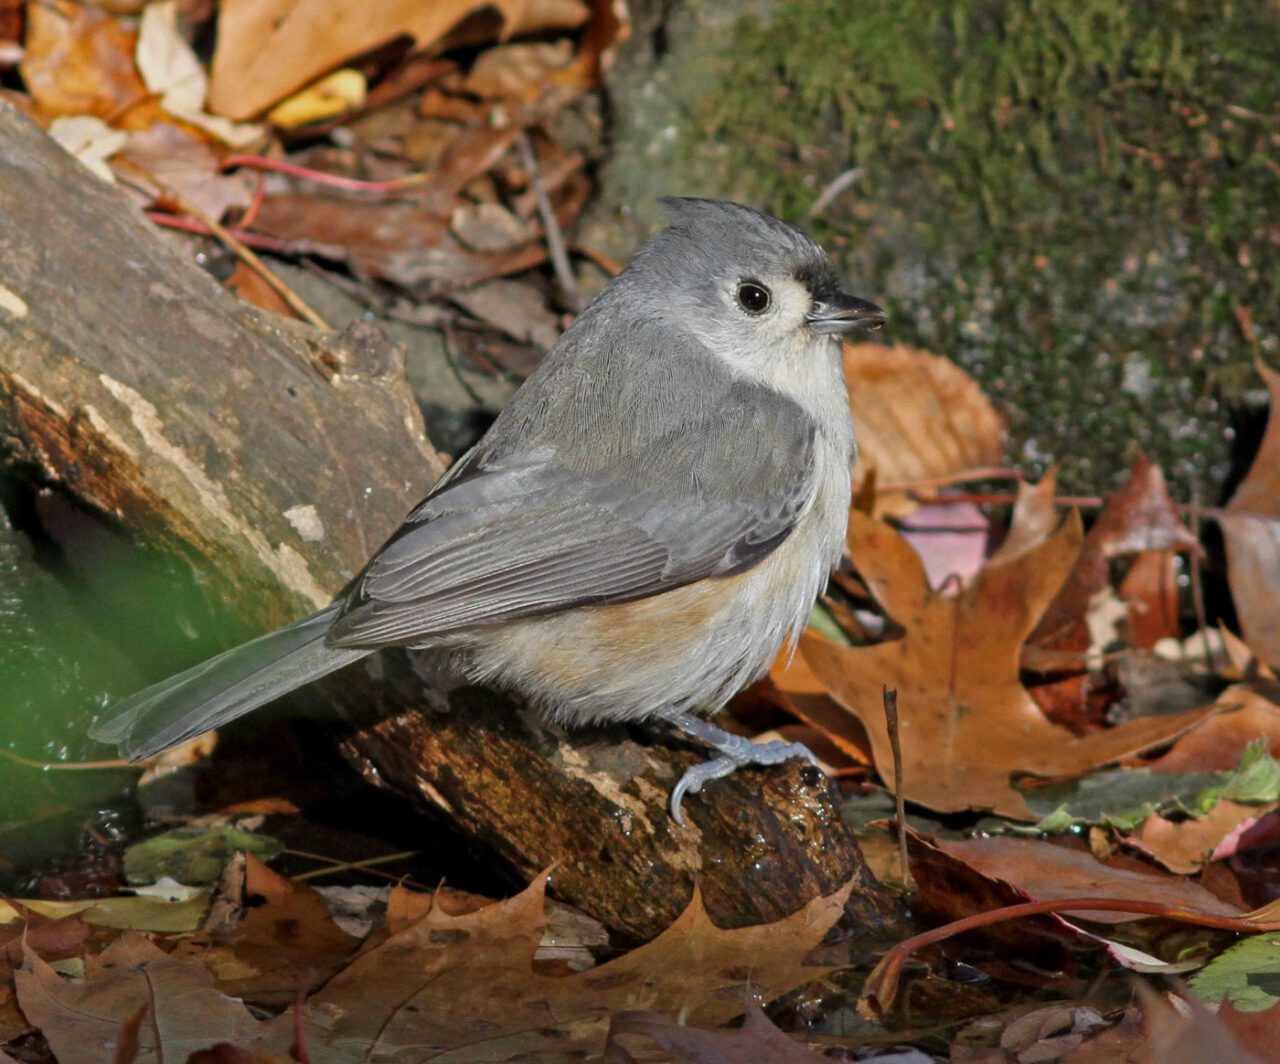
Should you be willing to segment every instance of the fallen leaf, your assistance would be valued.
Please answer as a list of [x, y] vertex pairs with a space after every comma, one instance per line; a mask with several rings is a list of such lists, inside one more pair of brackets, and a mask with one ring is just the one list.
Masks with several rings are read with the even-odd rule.
[[323, 897], [304, 884], [296, 884], [276, 874], [251, 854], [246, 856], [245, 903], [243, 921], [229, 934], [216, 934], [211, 946], [193, 943], [175, 950], [174, 957], [201, 960], [216, 978], [221, 992], [259, 1004], [282, 1005], [293, 1001], [300, 991], [310, 992], [343, 967], [361, 943], [338, 928]]
[[826, 685], [816, 676], [801, 653], [792, 655], [784, 651], [774, 663], [769, 675], [769, 682], [774, 686], [785, 709], [826, 736], [853, 762], [864, 765], [872, 763], [869, 737], [864, 729], [851, 727], [847, 711], [831, 696]]
[[285, 129], [294, 129], [301, 126], [333, 118], [362, 107], [367, 97], [367, 79], [361, 71], [345, 68], [333, 72], [278, 104], [270, 111], [268, 118], [272, 125]]
[[931, 585], [934, 589], [957, 591], [970, 583], [985, 561], [993, 526], [976, 504], [970, 502], [948, 503], [940, 501], [922, 504], [899, 520], [899, 530], [921, 558]]
[[525, 43], [503, 45], [486, 49], [479, 55], [463, 82], [464, 91], [484, 98], [495, 99], [518, 98], [535, 96], [543, 90], [552, 73], [567, 67], [573, 55], [572, 43], [566, 38], [551, 42]]
[[1128, 645], [1150, 650], [1163, 638], [1177, 639], [1182, 635], [1178, 615], [1178, 566], [1175, 552], [1166, 550], [1140, 552], [1121, 584], [1120, 597], [1128, 608]]
[[252, 198], [255, 185], [252, 176], [246, 172], [222, 173], [219, 155], [208, 143], [186, 129], [170, 122], [158, 121], [148, 129], [133, 133], [127, 145], [117, 156], [131, 187], [144, 190], [150, 204], [175, 194], [198, 208], [214, 220], [221, 220], [229, 208], [246, 208]]
[[107, 119], [118, 116], [129, 107], [145, 99], [148, 93], [133, 63], [134, 37], [116, 18], [92, 5], [63, 0], [46, 0], [28, 3], [25, 53], [18, 69], [40, 112], [46, 116], [83, 115]]
[[[1214, 916], [1239, 917], [1243, 911], [1220, 900], [1194, 882], [1156, 871], [1144, 872], [1104, 864], [1086, 851], [1071, 849], [1045, 840], [1004, 837], [992, 837], [957, 840], [912, 838], [913, 846], [927, 847], [949, 857], [989, 880], [1009, 886], [1025, 900], [1048, 901], [1082, 898], [1119, 899], [1157, 904], [1173, 910], [1186, 910]], [[1092, 910], [1061, 914], [1068, 919], [1080, 919], [1102, 923], [1121, 923], [1140, 918], [1131, 913]], [[917, 868], [913, 856], [913, 869], [919, 881], [945, 875], [945, 865]], [[937, 899], [943, 892], [935, 891], [933, 896]]]
[[877, 498], [877, 513], [904, 513], [911, 508], [904, 494], [884, 494], [883, 484], [941, 478], [980, 467], [997, 465], [1002, 461], [1005, 424], [974, 379], [946, 358], [908, 347], [864, 343], [844, 345], [844, 364], [860, 455], [855, 471], [855, 487], [873, 467], [882, 492]]
[[142, 12], [135, 56], [137, 68], [149, 92], [160, 98], [160, 105], [168, 114], [196, 126], [228, 145], [243, 148], [264, 138], [265, 130], [260, 126], [236, 123], [208, 113], [205, 108], [209, 81], [201, 63], [179, 32], [177, 22], [177, 0], [158, 0], [147, 5]]
[[503, 38], [552, 29], [572, 29], [585, 23], [591, 11], [581, 0], [493, 0], [487, 4], [471, 0], [443, 0], [425, 5], [418, 0], [392, 0], [355, 11], [345, 0], [224, 0], [220, 7], [217, 42], [212, 63], [210, 110], [233, 119], [249, 119], [332, 69], [399, 36], [411, 37], [422, 49], [436, 41], [474, 11], [490, 7], [499, 13]]
[[1229, 1002], [1237, 1009], [1248, 1012], [1257, 1012], [1276, 1008], [1280, 1003], [1280, 939], [1274, 934], [1259, 934], [1245, 937], [1218, 955], [1191, 978], [1190, 985], [1200, 999], [1209, 1003]]
[[642, 1036], [656, 1043], [663, 1049], [695, 1064], [738, 1064], [747, 1060], [755, 1064], [816, 1064], [828, 1058], [807, 1048], [795, 1039], [785, 1034], [770, 1021], [758, 1004], [752, 1001], [748, 1006], [743, 1027], [733, 1030], [702, 1030], [652, 1012], [626, 1012], [613, 1016], [606, 1045], [606, 1056], [613, 1048], [622, 1049], [616, 1041], [624, 1036]]
[[1266, 429], [1251, 468], [1218, 518], [1225, 540], [1228, 565], [1227, 576], [1245, 640], [1260, 658], [1274, 666], [1280, 666], [1280, 541], [1280, 373], [1260, 363], [1258, 367], [1270, 394], [1270, 413]]
[[1230, 770], [1238, 764], [1246, 746], [1259, 738], [1266, 738], [1271, 755], [1280, 758], [1280, 706], [1249, 685], [1237, 684], [1223, 690], [1215, 702], [1216, 712], [1178, 738], [1168, 752], [1150, 763], [1149, 767], [1156, 773], [1183, 773]]
[[60, 975], [28, 946], [24, 951], [23, 968], [14, 974], [19, 1003], [26, 1017], [41, 1030], [58, 1060], [68, 1062], [110, 1060], [121, 1036], [123, 1023], [143, 1008], [148, 1014], [137, 1033], [139, 1050], [157, 1060], [185, 1061], [191, 1053], [227, 1041], [251, 1043], [264, 1029], [242, 1004], [218, 992], [204, 966], [175, 960], [135, 932], [127, 932], [96, 956], [87, 957], [84, 978], [68, 979]]
[[850, 515], [848, 546], [856, 567], [887, 612], [905, 631], [901, 638], [868, 646], [841, 647], [808, 634], [801, 639], [801, 654], [830, 694], [859, 721], [871, 738], [877, 771], [893, 787], [893, 760], [881, 702], [882, 687], [897, 688], [904, 773], [902, 788], [906, 798], [944, 812], [986, 808], [1015, 819], [1036, 819], [1009, 778], [1017, 772], [1050, 777], [1072, 776], [1173, 738], [1207, 713], [1209, 708], [1166, 718], [1146, 718], [1080, 737], [1046, 720], [1018, 679], [1021, 645], [1062, 583], [1080, 547], [1079, 517], [1069, 517], [1049, 540], [1005, 564], [988, 565], [958, 598], [945, 598], [931, 590], [918, 557], [891, 527], [855, 512]]
[[[1143, 1025], [1150, 1061], [1154, 1064], [1204, 1064], [1208, 1061], [1218, 1064], [1265, 1064], [1265, 1060], [1246, 1052], [1223, 1021], [1193, 997], [1175, 997], [1172, 1001], [1144, 984], [1135, 984], [1135, 990], [1144, 1007]], [[1183, 1006], [1177, 1009], [1173, 1001]]]
[[1238, 1008], [1230, 1001], [1224, 1001], [1217, 1012], [1217, 1019], [1230, 1031], [1245, 1050], [1255, 1054], [1261, 1061], [1273, 1060], [1280, 1045], [1280, 1002], [1266, 1009], [1248, 1012]]
[[1000, 564], [1014, 561], [1023, 555], [1047, 542], [1060, 526], [1061, 518], [1056, 502], [1057, 476], [1056, 468], [1050, 468], [1037, 483], [1019, 482], [1008, 534], [989, 560], [991, 564]]
[[150, 897], [114, 897], [73, 901], [50, 901], [39, 899], [0, 900], [0, 925], [28, 918], [28, 913], [35, 912], [51, 920], [60, 920], [73, 916], [88, 925], [112, 928], [174, 934], [193, 931], [200, 926], [209, 905], [209, 891], [201, 891], [193, 897], [174, 902]]
[[[540, 976], [530, 965], [543, 933], [545, 875], [516, 898], [455, 916], [433, 907], [422, 919], [363, 953], [308, 1001], [302, 1013], [303, 1035], [313, 1055], [318, 1047], [371, 1046], [371, 1055], [394, 1055], [425, 1046], [468, 1050], [472, 1057], [495, 1061], [600, 1052], [612, 1012], [641, 1008], [681, 1016], [694, 1025], [720, 1025], [743, 1012], [749, 988], [768, 1000], [823, 973], [824, 969], [805, 967], [802, 962], [839, 917], [849, 888], [811, 903], [792, 916], [771, 925], [723, 931], [712, 924], [697, 893], [681, 917], [654, 941], [590, 971], [558, 977]], [[274, 1022], [276, 1045], [293, 1032], [291, 1013]]]
[[[1139, 455], [1123, 488], [1110, 498], [1089, 532], [1069, 576], [1027, 640], [1039, 651], [1077, 652], [1083, 655], [1095, 644], [1089, 621], [1091, 608], [1110, 587], [1110, 560], [1146, 551], [1198, 550], [1198, 543], [1183, 524], [1177, 508], [1169, 496], [1162, 470], [1143, 455]], [[1034, 687], [1032, 696], [1050, 719], [1077, 728], [1086, 722], [1089, 677], [1083, 674]]]
[[1155, 813], [1151, 814], [1134, 833], [1126, 837], [1125, 844], [1143, 852], [1171, 871], [1186, 875], [1194, 874], [1217, 856], [1217, 850], [1225, 838], [1256, 823], [1277, 807], [1275, 803], [1264, 805], [1245, 805], [1225, 799], [1216, 803], [1213, 809], [1199, 817], [1173, 821]]
[[129, 142], [130, 134], [120, 130], [113, 129], [100, 119], [89, 115], [72, 115], [53, 119], [48, 131], [53, 140], [100, 178], [113, 184], [116, 178], [106, 162]]

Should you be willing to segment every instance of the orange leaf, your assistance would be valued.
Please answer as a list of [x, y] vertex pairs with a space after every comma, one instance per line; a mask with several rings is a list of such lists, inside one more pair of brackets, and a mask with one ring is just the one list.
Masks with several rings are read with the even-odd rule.
[[900, 639], [862, 647], [840, 647], [808, 634], [801, 640], [801, 653], [818, 678], [870, 734], [877, 771], [892, 785], [892, 756], [880, 698], [883, 685], [898, 689], [905, 797], [946, 813], [978, 807], [1019, 819], [1035, 819], [1010, 780], [1016, 772], [1056, 777], [1075, 775], [1172, 738], [1209, 712], [1209, 707], [1172, 717], [1141, 719], [1079, 738], [1045, 718], [1019, 680], [1019, 659], [1023, 642], [1059, 589], [1081, 546], [1079, 516], [1072, 514], [1049, 539], [1006, 564], [987, 565], [962, 595], [946, 599], [931, 590], [917, 556], [892, 528], [855, 512], [850, 515], [849, 548], [856, 566], [879, 601], [906, 632]]

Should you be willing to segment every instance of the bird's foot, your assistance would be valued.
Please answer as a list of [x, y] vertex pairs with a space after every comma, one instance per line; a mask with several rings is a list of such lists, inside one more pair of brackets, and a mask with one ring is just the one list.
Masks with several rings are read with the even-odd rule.
[[795, 759], [804, 759], [816, 765], [817, 761], [812, 752], [802, 744], [782, 741], [755, 743], [744, 737], [733, 734], [690, 714], [681, 714], [671, 719], [672, 723], [706, 744], [721, 755], [688, 768], [673, 790], [670, 801], [670, 808], [673, 819], [683, 827], [684, 822], [681, 807], [684, 795], [699, 793], [707, 782], [727, 777], [738, 768], [747, 765], [773, 765]]

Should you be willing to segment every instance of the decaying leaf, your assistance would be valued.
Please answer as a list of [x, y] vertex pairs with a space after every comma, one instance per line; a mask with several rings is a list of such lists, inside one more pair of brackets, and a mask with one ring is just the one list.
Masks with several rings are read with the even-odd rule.
[[86, 958], [84, 979], [66, 979], [29, 947], [24, 950], [23, 968], [14, 975], [21, 1009], [28, 1019], [42, 1031], [59, 1061], [110, 1061], [123, 1031], [121, 1025], [144, 1009], [147, 1020], [137, 1031], [138, 1046], [157, 1060], [186, 1060], [190, 1054], [222, 1042], [252, 1043], [265, 1029], [242, 1004], [218, 992], [204, 966], [173, 959], [136, 932], [126, 933], [97, 955]]
[[581, 26], [589, 16], [589, 8], [579, 0], [498, 0], [484, 4], [471, 0], [447, 0], [426, 4], [416, 0], [391, 0], [374, 6], [354, 7], [343, 0], [224, 0], [220, 9], [217, 43], [212, 64], [210, 110], [233, 119], [249, 119], [353, 57], [405, 35], [424, 47], [437, 41], [471, 13], [487, 8], [498, 11], [502, 36]]
[[733, 1030], [705, 1030], [683, 1024], [653, 1012], [630, 1012], [617, 1015], [612, 1020], [606, 1049], [622, 1049], [618, 1041], [626, 1036], [643, 1036], [680, 1059], [702, 1064], [736, 1064], [747, 1061], [757, 1064], [817, 1064], [827, 1058], [808, 1049], [776, 1027], [754, 1001], [749, 1006], [743, 1027]]
[[[997, 836], [959, 840], [914, 838], [912, 846], [942, 854], [988, 879], [1011, 887], [1026, 900], [1048, 901], [1083, 898], [1119, 899], [1157, 904], [1169, 909], [1182, 909], [1214, 916], [1239, 917], [1243, 911], [1222, 901], [1201, 886], [1177, 876], [1110, 866], [1097, 860], [1091, 853], [1066, 847], [1048, 841]], [[1102, 923], [1121, 923], [1137, 918], [1132, 913], [1091, 910], [1075, 914], [1086, 920]], [[917, 879], [924, 875], [945, 876], [945, 865], [937, 863], [917, 872]], [[936, 891], [930, 896], [945, 899], [945, 891]]]
[[27, 4], [25, 52], [19, 69], [40, 113], [52, 117], [63, 115], [89, 115], [104, 119], [117, 118], [131, 105], [142, 102], [148, 93], [133, 63], [134, 36], [116, 18], [94, 6], [63, 0]]
[[[1038, 652], [1079, 653], [1083, 665], [1086, 653], [1097, 646], [1091, 624], [1097, 608], [1110, 593], [1110, 560], [1147, 551], [1199, 550], [1197, 541], [1186, 528], [1168, 493], [1162, 470], [1143, 455], [1139, 455], [1123, 488], [1110, 498], [1094, 523], [1065, 582], [1027, 640]], [[1086, 711], [1089, 678], [1083, 674], [1036, 687], [1032, 697], [1051, 719], [1073, 726], [1081, 723]], [[1125, 615], [1116, 602], [1115, 621]]]
[[1218, 519], [1225, 538], [1228, 563], [1228, 578], [1246, 642], [1264, 660], [1273, 665], [1280, 665], [1280, 541], [1280, 373], [1260, 363], [1258, 367], [1270, 394], [1270, 414], [1265, 432], [1252, 466]]
[[1051, 777], [1070, 776], [1173, 738], [1205, 715], [1207, 708], [1172, 717], [1141, 719], [1079, 738], [1045, 718], [1019, 680], [1021, 645], [1060, 586], [1080, 549], [1081, 533], [1078, 517], [1070, 516], [1046, 542], [1003, 564], [988, 565], [958, 598], [944, 598], [931, 589], [918, 557], [891, 527], [855, 512], [850, 515], [848, 547], [856, 567], [888, 614], [906, 630], [901, 638], [869, 646], [842, 647], [808, 634], [801, 640], [801, 653], [820, 681], [870, 734], [877, 770], [892, 784], [894, 764], [881, 702], [884, 685], [898, 690], [904, 774], [902, 789], [907, 798], [943, 812], [986, 808], [1016, 819], [1036, 819], [1009, 780], [1015, 772]]
[[[28, 945], [22, 970], [16, 974], [19, 1005], [64, 1061], [110, 1059], [141, 1009], [146, 1019], [134, 1030], [141, 1050], [161, 1059], [185, 1060], [195, 1051], [210, 1051], [209, 1060], [265, 1060], [289, 1052], [299, 1034], [313, 1064], [338, 1064], [376, 1059], [457, 1059], [556, 1060], [602, 1052], [612, 1015], [641, 1008], [712, 1028], [741, 1015], [754, 994], [769, 1000], [826, 972], [802, 963], [841, 915], [850, 887], [814, 901], [790, 917], [770, 925], [723, 931], [712, 924], [697, 893], [682, 916], [657, 939], [600, 967], [567, 975], [546, 975], [532, 963], [543, 934], [546, 875], [506, 903], [431, 905], [426, 911], [402, 891], [386, 930], [377, 934], [348, 962], [357, 943], [336, 929], [318, 894], [289, 883], [250, 860], [245, 892], [257, 899], [239, 928], [220, 931], [227, 944], [206, 952], [199, 940], [188, 940], [170, 955], [131, 931], [85, 961], [83, 977], [65, 978]], [[285, 1001], [326, 979], [335, 961], [346, 964], [300, 1007], [263, 1024], [213, 981], [263, 1000]]]

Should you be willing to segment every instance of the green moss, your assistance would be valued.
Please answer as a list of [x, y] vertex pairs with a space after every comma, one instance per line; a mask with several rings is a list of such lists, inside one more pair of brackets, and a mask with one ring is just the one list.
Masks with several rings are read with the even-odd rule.
[[860, 179], [810, 225], [867, 293], [890, 304], [892, 337], [947, 353], [974, 372], [1006, 406], [1014, 426], [1015, 455], [1030, 464], [1062, 459], [1068, 484], [1096, 489], [1114, 483], [1138, 446], [1161, 458], [1183, 492], [1221, 482], [1229, 433], [1222, 407], [1251, 386], [1254, 354], [1275, 355], [1279, 320], [1274, 204], [1280, 201], [1280, 169], [1273, 158], [1280, 139], [1280, 12], [1263, 0], [1222, 5], [1190, 0], [1120, 4], [1105, 0], [783, 0], [771, 21], [744, 19], [737, 25], [733, 68], [706, 111], [703, 132], [733, 146], [750, 186], [741, 191], [799, 222], [827, 181], [858, 166]]

